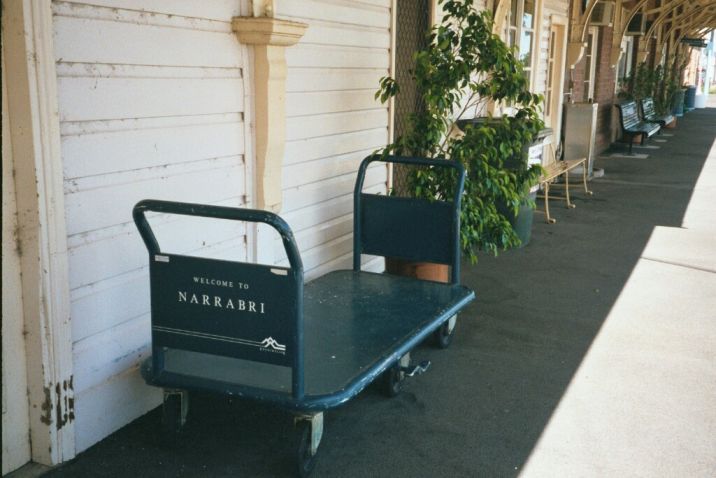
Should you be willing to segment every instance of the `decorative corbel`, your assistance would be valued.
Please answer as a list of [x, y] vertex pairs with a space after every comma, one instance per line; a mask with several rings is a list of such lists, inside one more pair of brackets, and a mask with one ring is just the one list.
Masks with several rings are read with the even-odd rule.
[[589, 20], [596, 5], [599, 0], [589, 0], [586, 6], [584, 13], [581, 13], [581, 9], [578, 2], [574, 1], [571, 10], [571, 18], [569, 32], [569, 40], [567, 48], [566, 63], [570, 69], [574, 69], [579, 62], [583, 57], [586, 44], [586, 36], [589, 24]]
[[284, 48], [294, 45], [301, 39], [307, 28], [307, 24], [273, 18], [274, 10], [272, 1], [255, 1], [253, 7], [254, 17], [234, 17], [232, 24], [240, 42], [254, 47], [254, 73], [255, 115], [256, 192], [258, 208], [279, 212], [282, 205], [282, 188], [281, 173], [285, 144], [285, 83], [287, 72]]
[[617, 0], [614, 8], [613, 29], [612, 44], [610, 58], [610, 67], [615, 69], [623, 53], [621, 46], [624, 32], [624, 16], [629, 13], [624, 8], [621, 0]]
[[570, 69], [574, 69], [576, 66], [576, 64], [580, 62], [584, 54], [586, 43], [579, 41], [570, 41], [567, 46], [566, 59], [567, 59], [566, 63]]

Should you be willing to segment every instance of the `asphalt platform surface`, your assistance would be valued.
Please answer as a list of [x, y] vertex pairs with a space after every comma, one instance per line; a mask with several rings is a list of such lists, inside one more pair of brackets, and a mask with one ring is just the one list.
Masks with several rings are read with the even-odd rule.
[[[575, 210], [555, 200], [551, 206], [557, 224], [549, 225], [536, 213], [530, 244], [495, 256], [482, 255], [476, 265], [464, 264], [462, 281], [476, 291], [477, 299], [459, 318], [455, 340], [446, 351], [423, 345], [413, 352], [414, 359], [433, 361], [428, 373], [407, 381], [400, 396], [388, 399], [372, 386], [344, 406], [327, 412], [315, 477], [367, 477], [678, 476], [678, 462], [698, 461], [685, 476], [716, 476], [716, 443], [714, 411], [702, 415], [682, 414], [655, 438], [683, 454], [654, 469], [660, 451], [652, 449], [653, 457], [639, 446], [639, 429], [632, 430], [634, 450], [607, 449], [613, 441], [605, 431], [576, 438], [569, 430], [553, 437], [541, 461], [539, 443], [550, 423], [561, 420], [573, 431], [614, 419], [595, 395], [593, 407], [587, 396], [580, 412], [560, 420], [559, 406], [638, 262], [656, 226], [679, 229], [716, 134], [716, 108], [687, 113], [665, 142], [651, 142], [661, 148], [647, 151], [649, 158], [600, 158], [595, 167], [605, 169], [605, 176], [589, 183], [595, 195], [587, 198], [577, 184], [572, 187]], [[291, 431], [291, 416], [270, 406], [212, 396], [192, 396], [192, 412], [184, 437], [176, 449], [165, 448], [159, 437], [160, 409], [156, 409], [44, 476], [56, 478], [82, 476], [123, 477], [179, 476], [184, 477], [293, 477], [293, 455], [287, 444]], [[663, 423], [675, 409], [639, 405], [639, 393], [660, 394], [652, 389], [619, 398], [627, 410], [638, 410], [644, 425]], [[673, 440], [695, 428], [701, 447], [680, 448]], [[713, 364], [683, 365], [708, 382], [715, 377]], [[714, 358], [713, 321], [710, 330], [700, 331], [701, 348]], [[602, 444], [611, 456], [624, 457], [607, 463], [589, 451]], [[701, 404], [705, 390], [683, 390], [687, 406], [690, 398]], [[639, 378], [626, 374], [618, 383], [639, 383]], [[680, 306], [675, 298], [673, 305], [673, 317], [680, 317]], [[617, 350], [641, 345], [614, 344]], [[706, 279], [711, 284], [716, 276], [712, 270]], [[709, 273], [711, 264], [699, 267]], [[712, 221], [707, 213], [700, 221]], [[531, 459], [537, 468], [527, 469]]]

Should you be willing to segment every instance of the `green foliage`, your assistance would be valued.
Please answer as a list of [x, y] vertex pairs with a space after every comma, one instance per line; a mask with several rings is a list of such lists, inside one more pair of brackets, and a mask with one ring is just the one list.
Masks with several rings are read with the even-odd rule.
[[642, 63], [628, 76], [627, 76], [618, 97], [622, 99], [631, 100], [640, 100], [649, 97], [654, 97], [658, 86], [662, 80], [663, 76], [661, 68], [651, 69], [646, 63]]
[[634, 72], [625, 78], [618, 95], [619, 99], [632, 100], [639, 100], [649, 97], [653, 98], [656, 111], [660, 114], [666, 114], [671, 112], [676, 94], [681, 88], [680, 81], [682, 73], [687, 63], [681, 57], [672, 57], [670, 61], [666, 61], [665, 65], [659, 65], [652, 69], [644, 62], [640, 64]]
[[[494, 253], [519, 244], [519, 239], [505, 216], [498, 212], [498, 204], [506, 205], [515, 215], [528, 196], [529, 188], [537, 182], [542, 168], [527, 165], [525, 149], [544, 126], [539, 113], [542, 96], [530, 93], [528, 80], [516, 55], [492, 30], [492, 19], [488, 12], [478, 12], [473, 5], [473, 0], [441, 0], [445, 14], [440, 24], [431, 29], [428, 47], [414, 55], [413, 79], [422, 95], [424, 110], [410, 118], [408, 132], [383, 149], [383, 154], [397, 154], [441, 159], [450, 158], [459, 161], [466, 167], [467, 175], [461, 213], [461, 242], [463, 250], [474, 263], [477, 259], [476, 252], [483, 249]], [[431, 200], [451, 197], [454, 180], [445, 168], [411, 168], [407, 179], [409, 192], [414, 196]], [[510, 105], [513, 113], [465, 126], [462, 135], [455, 135], [456, 120], [471, 109], [479, 113], [489, 101]], [[376, 97], [384, 102], [400, 92], [393, 78], [382, 78]]]

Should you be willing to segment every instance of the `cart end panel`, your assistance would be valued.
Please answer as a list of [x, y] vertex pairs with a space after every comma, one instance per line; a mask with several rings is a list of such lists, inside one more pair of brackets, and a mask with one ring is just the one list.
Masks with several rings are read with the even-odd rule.
[[193, 351], [291, 367], [296, 340], [297, 308], [297, 287], [289, 269], [177, 255], [158, 254], [150, 257], [153, 346]]

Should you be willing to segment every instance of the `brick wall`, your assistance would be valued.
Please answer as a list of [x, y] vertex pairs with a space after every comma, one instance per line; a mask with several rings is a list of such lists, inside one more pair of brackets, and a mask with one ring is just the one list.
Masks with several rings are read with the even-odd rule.
[[597, 129], [596, 138], [596, 152], [599, 153], [608, 148], [612, 141], [612, 121], [614, 116], [619, 116], [614, 107], [614, 96], [616, 70], [610, 66], [613, 35], [613, 28], [609, 27], [602, 27], [599, 32], [595, 92], [595, 96], [594, 101], [599, 104], [598, 111]]

